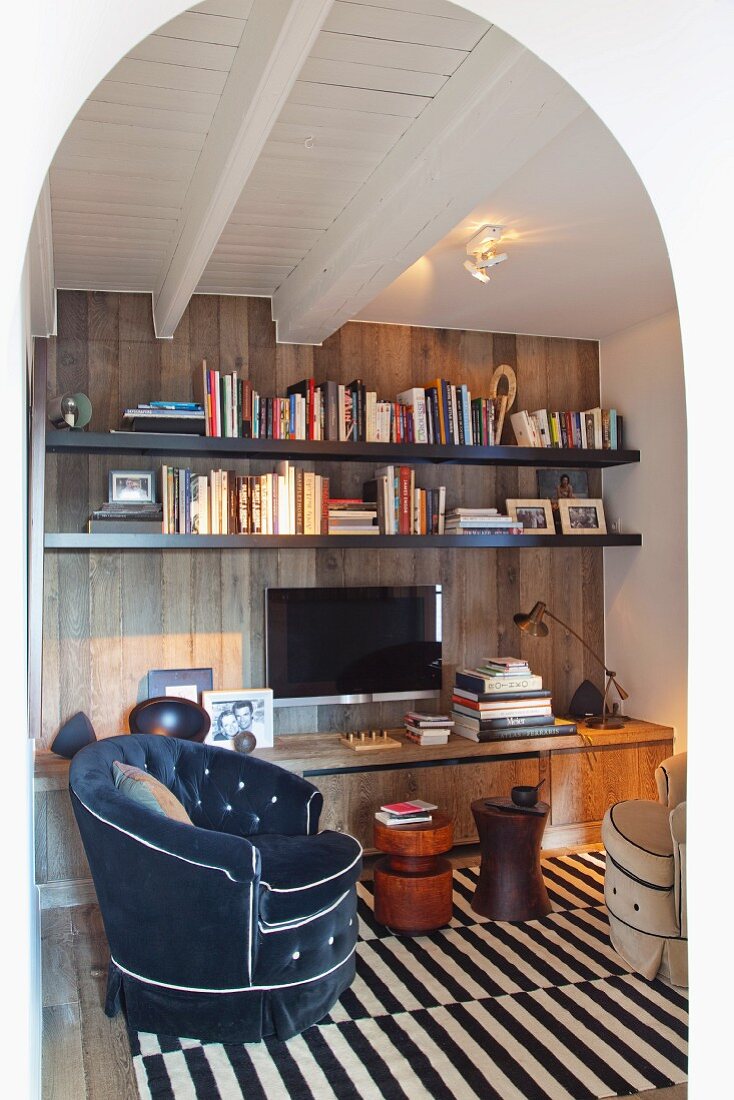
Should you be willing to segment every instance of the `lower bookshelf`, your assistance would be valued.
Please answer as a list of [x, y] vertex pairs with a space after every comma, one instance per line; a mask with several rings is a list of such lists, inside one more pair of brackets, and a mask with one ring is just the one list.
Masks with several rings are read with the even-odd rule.
[[[300, 774], [320, 789], [325, 797], [320, 828], [349, 832], [360, 840], [367, 852], [374, 851], [372, 833], [374, 811], [384, 802], [418, 797], [434, 802], [454, 819], [455, 844], [476, 843], [477, 837], [469, 804], [477, 798], [508, 794], [514, 784], [535, 784], [544, 778], [543, 799], [551, 804], [551, 818], [543, 841], [546, 849], [599, 842], [601, 819], [610, 803], [629, 798], [658, 799], [653, 773], [657, 764], [674, 752], [672, 727], [629, 719], [622, 730], [598, 731], [579, 726], [578, 733], [479, 744], [453, 734], [446, 745], [427, 747], [408, 742], [401, 731], [389, 731], [403, 743], [400, 749], [361, 755], [340, 743], [340, 733], [278, 735], [273, 748], [257, 750], [255, 755]], [[35, 783], [36, 813], [36, 867], [43, 908], [88, 902], [94, 895], [68, 792], [69, 762], [45, 750], [36, 754]]]

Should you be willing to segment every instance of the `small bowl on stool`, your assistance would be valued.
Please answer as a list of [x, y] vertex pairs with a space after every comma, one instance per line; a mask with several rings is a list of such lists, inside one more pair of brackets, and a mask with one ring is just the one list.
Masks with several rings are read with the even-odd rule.
[[538, 792], [545, 781], [543, 778], [540, 783], [534, 786], [514, 786], [511, 790], [510, 794], [513, 803], [520, 807], [532, 808], [538, 803]]

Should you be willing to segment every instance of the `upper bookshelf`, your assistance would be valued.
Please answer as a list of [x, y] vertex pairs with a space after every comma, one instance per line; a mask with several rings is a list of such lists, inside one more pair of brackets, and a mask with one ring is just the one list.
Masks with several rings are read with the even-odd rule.
[[640, 462], [639, 450], [607, 450], [544, 448], [497, 446], [492, 447], [395, 443], [370, 443], [231, 438], [132, 432], [97, 432], [54, 430], [46, 433], [46, 450], [50, 453], [185, 456], [209, 455], [220, 458], [241, 459], [289, 459], [417, 464], [421, 463], [436, 464], [451, 463], [469, 465], [589, 468], [605, 468]]

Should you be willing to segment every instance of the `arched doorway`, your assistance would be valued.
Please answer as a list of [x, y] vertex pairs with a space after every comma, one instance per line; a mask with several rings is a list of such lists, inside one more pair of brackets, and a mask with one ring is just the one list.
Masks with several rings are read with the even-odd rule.
[[[710, 3], [691, 13], [687, 4], [627, 5], [621, 26], [619, 4], [598, 4], [590, 17], [587, 6], [571, 2], [554, 5], [551, 12], [542, 3], [525, 5], [475, 0], [465, 6], [497, 22], [554, 67], [580, 91], [627, 149], [656, 204], [670, 252], [678, 294], [688, 380], [708, 379], [726, 346], [728, 304], [722, 272], [730, 223], [731, 159], [723, 142], [729, 110], [727, 52], [732, 37], [731, 11]], [[725, 665], [726, 639], [708, 619], [708, 608], [718, 606], [717, 578], [723, 574], [723, 543], [712, 539], [710, 526], [696, 523], [698, 516], [716, 514], [708, 470], [725, 467], [725, 431], [713, 437], [706, 426], [712, 402], [727, 408], [729, 395], [725, 382], [717, 374], [715, 397], [702, 382], [688, 387], [690, 499], [691, 628], [692, 646], [690, 669], [691, 696], [696, 700], [691, 732], [705, 731], [713, 759], [718, 755], [716, 698], [707, 690], [706, 663], [714, 650]], [[42, 97], [30, 97], [17, 113], [40, 138], [23, 168], [23, 188], [34, 196], [56, 143], [79, 103], [99, 78], [134, 42], [182, 9], [179, 3], [158, 3], [138, 12], [91, 14], [79, 4], [68, 16], [66, 32], [75, 40], [60, 62], [57, 40], [44, 28], [37, 37], [39, 59], [61, 92], [52, 116], [41, 111]], [[694, 1050], [694, 1066], [716, 1065], [718, 1032], [708, 1025]], [[10, 242], [26, 239], [28, 226], [31, 198], [15, 207]], [[692, 748], [692, 799], [703, 782], [703, 765]], [[21, 475], [22, 446], [10, 439], [9, 470]], [[99, 33], [104, 45], [97, 44], [97, 71], [88, 76], [88, 42]], [[714, 807], [709, 818], [713, 835], [726, 835]], [[11, 278], [17, 286], [19, 250], [10, 249]], [[692, 882], [704, 882], [704, 860], [691, 872]], [[707, 939], [704, 913], [697, 916], [700, 941]], [[687, 262], [692, 238], [696, 241], [697, 264]], [[680, 167], [682, 148], [693, 169]], [[22, 546], [18, 544], [16, 563], [22, 567]], [[707, 992], [701, 984], [699, 998]]]

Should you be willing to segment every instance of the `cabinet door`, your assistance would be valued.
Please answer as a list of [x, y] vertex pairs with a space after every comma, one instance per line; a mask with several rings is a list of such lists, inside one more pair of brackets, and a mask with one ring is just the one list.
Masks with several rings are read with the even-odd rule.
[[471, 801], [494, 795], [508, 795], [512, 786], [519, 784], [537, 784], [541, 777], [539, 756], [523, 756], [437, 766], [307, 777], [324, 793], [324, 806], [320, 823], [321, 827], [347, 832], [356, 837], [366, 849], [373, 850], [373, 831], [374, 813], [384, 803], [413, 798], [419, 798], [434, 803], [453, 818], [455, 843], [474, 842], [478, 840], [471, 810]]
[[551, 756], [551, 825], [560, 825], [600, 821], [609, 806], [618, 801], [641, 798], [657, 800], [657, 793], [654, 778], [654, 767], [672, 753], [672, 740], [640, 746], [620, 747], [615, 746], [554, 751]]

